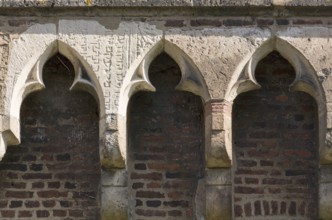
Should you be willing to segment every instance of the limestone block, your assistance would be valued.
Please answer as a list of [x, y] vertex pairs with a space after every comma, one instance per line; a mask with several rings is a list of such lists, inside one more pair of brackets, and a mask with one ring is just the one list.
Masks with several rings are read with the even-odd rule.
[[147, 53], [162, 37], [162, 31], [157, 29], [154, 25], [140, 22], [121, 22], [116, 30], [112, 30], [107, 28], [96, 21], [88, 20], [59, 20], [59, 39], [70, 47], [74, 48], [87, 62], [91, 67], [93, 71], [100, 83], [105, 100], [105, 110], [106, 114], [117, 114], [119, 94], [123, 79], [130, 67], [140, 55]]
[[127, 220], [128, 218], [128, 192], [127, 187], [112, 187], [114, 186], [107, 187], [103, 186], [105, 187], [102, 187], [101, 200], [102, 207], [101, 208], [101, 212], [102, 220], [108, 220], [112, 219], [121, 220]]
[[118, 187], [123, 186], [121, 187], [127, 186], [127, 184], [128, 178], [126, 169], [114, 169], [112, 170], [102, 171], [102, 185], [107, 187], [114, 186]]
[[320, 219], [330, 219], [330, 218], [332, 215], [332, 183], [321, 183], [319, 187], [319, 215]]
[[249, 0], [251, 1], [245, 0], [241, 0], [233, 1], [225, 0], [219, 1], [221, 0], [194, 0], [194, 4], [196, 5], [205, 6], [250, 6], [271, 6], [272, 0]]
[[329, 39], [331, 38], [332, 34], [332, 28], [328, 27], [307, 26], [303, 27], [289, 27], [285, 29], [277, 31], [276, 35], [280, 38], [288, 42], [303, 54], [310, 62], [314, 68], [318, 78], [323, 83], [323, 87], [326, 94], [327, 102], [331, 102], [332, 98], [332, 86], [332, 79], [331, 75], [332, 71], [330, 61], [332, 58], [332, 46]]
[[212, 102], [211, 104], [212, 122], [212, 130], [223, 130], [223, 123], [224, 125], [223, 116], [223, 103], [221, 102]]
[[225, 132], [223, 131], [213, 131], [211, 135], [211, 142], [210, 146], [207, 146], [206, 158], [207, 162], [207, 167], [211, 168], [220, 167], [230, 167], [231, 163], [229, 156], [226, 149], [225, 140]]
[[[20, 35], [20, 37], [12, 42], [12, 46], [8, 63], [8, 76], [6, 82], [7, 87], [6, 96], [6, 114], [12, 109], [17, 111], [11, 113], [11, 115], [19, 119], [19, 111], [22, 98], [20, 95], [21, 90], [25, 85], [28, 75], [37, 61], [45, 52], [56, 39], [56, 24], [37, 24], [32, 26]], [[16, 86], [16, 93], [13, 91]]]
[[121, 154], [120, 149], [118, 143], [118, 132], [116, 131], [107, 131], [106, 133], [105, 131], [104, 141], [104, 145], [102, 149], [101, 156], [101, 163], [104, 168], [104, 169], [123, 168], [125, 167], [125, 161], [122, 155]]
[[209, 220], [231, 220], [232, 218], [232, 187], [230, 186], [208, 186], [206, 189], [206, 219]]
[[230, 168], [228, 169], [206, 169], [206, 185], [209, 186], [218, 186], [227, 185], [231, 185], [232, 183], [231, 169]]
[[320, 176], [319, 195], [319, 202], [320, 218], [323, 219], [329, 219], [332, 215], [332, 170], [332, 166], [321, 166], [320, 169]]
[[117, 115], [115, 114], [109, 114], [107, 115], [106, 116], [106, 130], [110, 130], [108, 131], [114, 130], [112, 131], [118, 130], [117, 121]]
[[221, 28], [206, 28], [199, 30], [184, 30], [175, 28], [167, 30], [165, 33], [165, 39], [179, 47], [182, 50], [192, 59], [200, 71], [204, 78], [212, 98], [219, 99], [223, 99], [231, 77], [233, 73], [244, 59], [249, 57], [266, 39], [270, 38], [271, 34], [269, 29], [249, 27], [241, 27], [229, 29], [230, 28], [219, 27]]

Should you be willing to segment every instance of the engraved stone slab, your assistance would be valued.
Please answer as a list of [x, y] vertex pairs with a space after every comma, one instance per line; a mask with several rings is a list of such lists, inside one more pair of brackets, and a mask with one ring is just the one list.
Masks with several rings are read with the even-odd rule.
[[117, 30], [112, 30], [108, 29], [96, 21], [82, 20], [59, 20], [59, 39], [75, 49], [90, 65], [97, 76], [103, 90], [105, 101], [106, 114], [116, 113], [117, 111], [120, 88], [124, 77], [131, 65], [137, 57], [149, 51], [152, 46], [162, 38], [162, 31], [157, 29], [154, 25], [140, 22], [121, 22]]

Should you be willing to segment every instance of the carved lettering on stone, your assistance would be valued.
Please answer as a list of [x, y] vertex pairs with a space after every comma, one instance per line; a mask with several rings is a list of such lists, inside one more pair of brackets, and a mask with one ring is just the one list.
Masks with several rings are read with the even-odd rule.
[[82, 57], [89, 63], [100, 81], [104, 93], [105, 101], [106, 114], [117, 113], [119, 94], [123, 79], [131, 65], [142, 53], [146, 52], [157, 42], [162, 38], [162, 31], [156, 29], [155, 26], [143, 23], [127, 22], [122, 22], [117, 30], [111, 30], [107, 29], [96, 21], [70, 20], [61, 20], [59, 23], [59, 36], [60, 40], [77, 50]]

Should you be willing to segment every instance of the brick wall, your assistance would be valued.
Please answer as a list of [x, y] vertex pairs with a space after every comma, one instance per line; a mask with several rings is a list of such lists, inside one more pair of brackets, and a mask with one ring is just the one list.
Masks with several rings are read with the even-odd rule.
[[22, 143], [18, 146], [9, 146], [6, 154], [0, 165], [0, 219], [99, 219], [99, 206], [98, 189], [100, 181], [100, 169], [98, 139], [98, 110], [95, 100], [88, 94], [81, 92], [69, 92], [69, 88], [73, 81], [74, 76], [73, 67], [66, 58], [58, 54], [49, 60], [45, 65], [43, 71], [43, 77], [47, 89], [29, 95], [24, 101], [21, 108], [21, 131]]
[[198, 179], [202, 177], [202, 172], [204, 168], [203, 133], [204, 129], [203, 122], [202, 102], [200, 98], [188, 92], [173, 90], [182, 77], [179, 67], [169, 56], [162, 54], [155, 59], [149, 70], [149, 78], [153, 85], [157, 88], [157, 92], [139, 92], [131, 98], [128, 110], [128, 124], [129, 128], [128, 135], [129, 147], [128, 152], [129, 156], [128, 165], [129, 172], [130, 208], [130, 219], [193, 219], [194, 208], [193, 203]]
[[295, 77], [294, 70], [290, 64], [277, 53], [273, 52], [259, 63], [256, 70], [256, 79], [262, 85], [262, 89], [242, 94], [235, 101], [233, 109], [233, 137], [235, 162], [234, 171], [234, 186], [233, 191], [234, 213], [235, 219], [260, 219], [258, 216], [266, 216], [261, 219], [265, 219], [269, 216], [280, 217], [284, 219], [316, 219], [318, 215], [318, 200], [317, 196], [318, 186], [318, 138], [317, 107], [313, 98], [302, 92], [290, 92], [289, 87]]

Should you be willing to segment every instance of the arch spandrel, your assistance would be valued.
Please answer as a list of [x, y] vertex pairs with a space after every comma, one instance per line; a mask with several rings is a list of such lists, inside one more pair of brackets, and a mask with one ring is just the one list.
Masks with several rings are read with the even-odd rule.
[[[255, 70], [257, 65], [260, 60], [273, 51], [277, 51], [294, 67], [296, 76], [294, 81], [290, 86], [291, 90], [306, 92], [314, 98], [318, 105], [319, 135], [319, 145], [320, 159], [321, 163], [332, 163], [332, 148], [325, 144], [326, 128], [326, 99], [324, 91], [320, 82], [319, 81], [315, 70], [311, 64], [303, 54], [288, 42], [277, 37], [268, 40], [240, 65], [238, 66], [237, 70], [233, 75], [227, 90], [225, 98], [228, 102], [233, 103], [233, 100], [241, 93], [257, 89], [261, 88], [260, 87], [255, 78]], [[224, 126], [230, 128], [232, 127], [231, 120], [224, 120]], [[232, 141], [227, 141], [228, 144], [227, 149], [232, 149]], [[231, 129], [226, 131], [227, 137], [231, 137]]]
[[[64, 43], [54, 39], [43, 52], [39, 51], [27, 61], [25, 65], [22, 64], [22, 68], [15, 67], [16, 71], [20, 71], [19, 75], [12, 71], [8, 72], [16, 75], [11, 77], [15, 79], [12, 88], [7, 93], [10, 98], [6, 106], [6, 116], [3, 116], [2, 123], [0, 150], [0, 154], [4, 155], [7, 147], [7, 145], [16, 145], [20, 143], [20, 111], [21, 103], [28, 94], [42, 89], [45, 87], [43, 82], [42, 75], [43, 66], [49, 58], [58, 53], [62, 54], [69, 59], [73, 66], [75, 71], [75, 79], [70, 89], [78, 89], [86, 91], [93, 95], [98, 102], [100, 113], [100, 117], [101, 121], [105, 119], [105, 111], [103, 94], [96, 76], [93, 72], [88, 63], [73, 49]], [[105, 128], [104, 123], [100, 123], [100, 134], [103, 135]], [[14, 62], [17, 56], [28, 56], [27, 54], [17, 55], [13, 54], [14, 59], [9, 61]], [[13, 50], [13, 53], [18, 51]]]
[[[179, 65], [181, 72], [181, 79], [176, 88], [178, 90], [188, 91], [201, 97], [205, 105], [210, 105], [210, 95], [204, 80], [200, 72], [191, 59], [178, 47], [170, 42], [165, 40], [161, 40], [146, 54], [135, 61], [129, 70], [124, 80], [120, 91], [120, 95], [118, 115], [119, 143], [122, 156], [126, 159], [127, 143], [127, 135], [126, 131], [127, 121], [127, 107], [130, 97], [138, 91], [155, 91], [154, 87], [149, 80], [148, 74], [148, 70], [151, 63], [157, 56], [163, 52], [167, 54]], [[204, 133], [209, 136], [211, 133], [209, 124], [211, 124], [209, 114], [205, 114], [205, 129], [209, 129]], [[205, 137], [206, 141], [209, 142], [210, 137]]]

